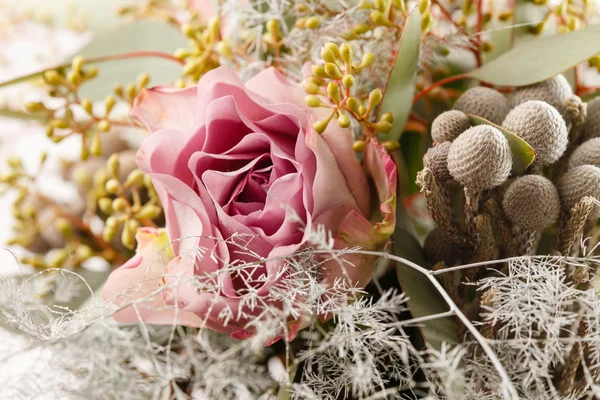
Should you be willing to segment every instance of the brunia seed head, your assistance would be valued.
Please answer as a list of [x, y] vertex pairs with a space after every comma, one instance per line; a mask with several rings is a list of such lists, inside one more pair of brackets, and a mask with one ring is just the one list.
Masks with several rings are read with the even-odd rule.
[[566, 149], [568, 144], [568, 131], [564, 120], [556, 109], [544, 101], [533, 100], [522, 103], [510, 111], [503, 122], [502, 126], [509, 131], [514, 133], [523, 139], [532, 146], [536, 153], [535, 163], [544, 166], [552, 164], [560, 158]]
[[451, 142], [444, 142], [428, 149], [423, 159], [425, 167], [429, 168], [437, 181], [442, 183], [447, 182], [453, 179], [448, 169], [448, 155], [450, 148]]
[[507, 140], [499, 130], [489, 125], [479, 125], [469, 129], [459, 136], [450, 146], [448, 157], [448, 168], [452, 177], [468, 189], [479, 191], [493, 188], [502, 184], [510, 174], [512, 166], [512, 154]]
[[502, 205], [507, 218], [514, 224], [529, 231], [541, 231], [556, 222], [560, 211], [560, 202], [558, 192], [553, 183], [545, 177], [537, 175], [526, 175], [515, 180], [510, 184], [504, 195]]
[[[575, 205], [583, 198], [587, 196], [600, 200], [600, 168], [590, 165], [582, 165], [571, 169], [564, 174], [560, 179], [557, 186], [563, 209], [570, 212]], [[591, 216], [596, 219], [599, 215], [600, 208], [597, 206]]]
[[424, 242], [424, 253], [427, 260], [433, 264], [441, 261], [445, 262], [448, 266], [452, 265], [459, 261], [464, 254], [440, 229], [436, 227], [427, 236]]
[[567, 123], [570, 122], [566, 109], [563, 105], [566, 99], [573, 96], [573, 90], [565, 77], [559, 74], [547, 80], [531, 85], [518, 88], [510, 95], [509, 100], [510, 108], [513, 108], [524, 102], [532, 100], [540, 100], [549, 104], [558, 110]]
[[596, 138], [590, 139], [581, 144], [572, 154], [569, 160], [569, 169], [579, 166], [584, 165], [593, 165], [600, 168], [600, 137]]
[[600, 96], [587, 103], [587, 117], [580, 129], [582, 140], [588, 140], [594, 138], [600, 137]]
[[504, 96], [499, 92], [493, 89], [479, 86], [470, 89], [464, 92], [457, 100], [452, 109], [460, 111], [466, 114], [472, 114], [483, 118], [497, 125], [501, 124], [509, 110], [508, 102]]
[[442, 113], [434, 119], [431, 129], [431, 134], [432, 138], [435, 142], [440, 143], [447, 141], [452, 141], [458, 137], [461, 133], [470, 128], [470, 122], [467, 116], [463, 112], [456, 110], [451, 110]]

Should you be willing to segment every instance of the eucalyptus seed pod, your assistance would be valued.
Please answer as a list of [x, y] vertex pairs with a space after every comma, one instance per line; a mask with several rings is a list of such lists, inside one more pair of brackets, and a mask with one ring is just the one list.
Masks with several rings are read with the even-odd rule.
[[522, 103], [510, 111], [506, 117], [502, 125], [506, 129], [514, 133], [526, 141], [536, 152], [535, 163], [542, 166], [550, 165], [559, 159], [566, 150], [568, 143], [568, 131], [564, 120], [556, 109], [544, 101], [533, 100]]
[[451, 145], [448, 156], [448, 168], [451, 176], [466, 188], [475, 192], [493, 188], [502, 184], [510, 174], [512, 166], [512, 154], [507, 140], [499, 130], [489, 125], [479, 125], [469, 129], [459, 136]]
[[600, 168], [600, 137], [596, 137], [586, 141], [579, 146], [572, 154], [569, 160], [569, 169], [579, 166], [584, 165], [593, 165]]
[[587, 103], [587, 117], [585, 121], [582, 125], [580, 129], [581, 135], [582, 140], [586, 141], [590, 139], [600, 137], [600, 96]]
[[499, 92], [490, 88], [480, 86], [472, 88], [463, 93], [457, 100], [452, 109], [460, 111], [466, 114], [472, 114], [483, 118], [499, 126], [509, 112], [509, 107], [507, 99]]
[[425, 168], [426, 167], [432, 171], [433, 175], [438, 182], [443, 183], [447, 182], [453, 179], [448, 169], [448, 155], [451, 142], [444, 142], [428, 149], [423, 159]]
[[446, 265], [452, 265], [459, 261], [463, 261], [467, 258], [465, 252], [446, 236], [444, 234], [440, 229], [436, 227], [427, 236], [424, 242], [424, 254], [426, 259], [433, 264], [442, 261], [446, 263]]
[[432, 124], [431, 133], [432, 138], [435, 142], [440, 143], [447, 141], [452, 141], [471, 126], [468, 118], [463, 112], [456, 110], [451, 110], [442, 113], [435, 118]]
[[[562, 206], [564, 210], [570, 212], [575, 205], [583, 198], [587, 196], [600, 200], [600, 168], [590, 165], [581, 165], [567, 171], [560, 179], [557, 185], [561, 201]], [[600, 207], [595, 207], [591, 214], [591, 218], [597, 218], [600, 214]]]
[[552, 182], [543, 176], [535, 175], [526, 175], [513, 181], [508, 188], [504, 196], [502, 204], [504, 212], [508, 219], [515, 225], [526, 230], [538, 232], [541, 231], [555, 223], [559, 215], [560, 209], [560, 201], [558, 191]]
[[568, 124], [570, 120], [563, 102], [573, 95], [573, 91], [568, 81], [564, 76], [560, 74], [541, 82], [518, 88], [509, 96], [509, 102], [510, 108], [514, 108], [520, 104], [532, 100], [538, 100], [546, 102], [555, 108], [561, 115]]

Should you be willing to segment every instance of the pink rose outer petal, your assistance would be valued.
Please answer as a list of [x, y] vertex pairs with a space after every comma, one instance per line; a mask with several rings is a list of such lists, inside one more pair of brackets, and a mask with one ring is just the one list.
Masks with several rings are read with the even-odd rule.
[[[372, 141], [368, 144], [362, 166], [353, 152], [351, 132], [332, 123], [321, 136], [312, 129], [313, 122], [324, 117], [323, 110], [308, 109], [304, 103], [304, 91], [297, 85], [291, 84], [272, 67], [261, 72], [244, 85], [234, 71], [221, 67], [206, 74], [196, 87], [180, 90], [160, 86], [143, 91], [133, 104], [132, 117], [145, 126], [151, 134], [139, 149], [137, 159], [139, 168], [151, 177], [162, 203], [174, 254], [159, 253], [167, 244], [166, 234], [142, 229], [138, 235], [139, 247], [136, 256], [111, 274], [103, 292], [105, 300], [122, 308], [114, 315], [117, 320], [127, 322], [143, 321], [158, 324], [180, 323], [185, 325], [206, 327], [243, 339], [254, 333], [247, 328], [252, 316], [261, 314], [260, 307], [240, 310], [240, 280], [223, 269], [223, 264], [233, 261], [253, 261], [249, 255], [241, 255], [234, 245], [222, 241], [240, 233], [249, 235], [248, 248], [261, 257], [278, 257], [292, 254], [304, 245], [313, 228], [323, 225], [334, 234], [336, 248], [359, 246], [370, 249], [382, 245], [393, 231], [396, 187], [396, 167], [382, 146]], [[345, 279], [350, 285], [365, 286], [370, 279], [374, 263], [373, 258], [351, 256], [352, 267], [329, 262], [324, 265], [324, 284], [331, 284], [337, 279]], [[278, 281], [283, 263], [274, 261], [254, 269], [250, 278], [258, 296], [265, 296]], [[273, 332], [273, 341], [284, 335], [290, 341], [305, 324], [301, 318], [291, 322], [287, 332]], [[195, 1], [193, 7], [214, 12], [211, 2]], [[375, 183], [377, 197], [372, 199], [368, 176]], [[199, 284], [218, 284], [217, 288], [198, 291]], [[210, 252], [201, 256], [195, 256], [198, 246]], [[372, 202], [379, 204], [378, 211], [371, 216]]]

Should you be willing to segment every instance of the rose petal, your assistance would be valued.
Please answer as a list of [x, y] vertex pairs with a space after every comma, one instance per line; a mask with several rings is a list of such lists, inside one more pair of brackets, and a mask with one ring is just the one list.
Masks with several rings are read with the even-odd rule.
[[[321, 136], [327, 144], [334, 155], [340, 169], [350, 190], [362, 212], [368, 214], [370, 207], [368, 181], [352, 148], [353, 139], [350, 131], [339, 127], [336, 123], [332, 122]], [[306, 93], [297, 85], [290, 84], [274, 67], [262, 71], [248, 81], [246, 85], [249, 89], [261, 94], [273, 102], [290, 103], [307, 110], [304, 100]], [[329, 111], [319, 108], [309, 109], [313, 121], [327, 118]]]
[[108, 303], [120, 308], [113, 316], [117, 321], [130, 323], [142, 321], [152, 324], [171, 324], [175, 323], [199, 327], [203, 325], [201, 320], [194, 314], [182, 311], [178, 311], [166, 306], [161, 296], [160, 283], [165, 269], [165, 265], [173, 255], [168, 248], [168, 240], [165, 232], [147, 229], [140, 229], [136, 236], [138, 243], [137, 254], [121, 267], [112, 272], [102, 290], [102, 298]]
[[168, 87], [159, 86], [148, 89], [144, 89], [136, 98], [131, 111], [131, 115], [133, 119], [143, 124], [147, 129], [151, 133], [164, 129], [177, 129], [186, 130], [191, 129], [199, 123], [199, 118], [197, 102], [197, 87], [182, 89], [177, 89]]

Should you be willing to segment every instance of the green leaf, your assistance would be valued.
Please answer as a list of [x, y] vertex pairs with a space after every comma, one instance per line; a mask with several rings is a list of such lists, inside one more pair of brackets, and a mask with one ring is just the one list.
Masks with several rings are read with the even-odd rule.
[[9, 118], [16, 119], [33, 121], [40, 122], [47, 122], [48, 118], [44, 116], [36, 114], [31, 114], [24, 112], [17, 111], [4, 109], [0, 109], [0, 117], [5, 118]]
[[400, 151], [401, 151], [405, 162], [406, 172], [408, 175], [408, 183], [401, 189], [406, 189], [401, 193], [406, 196], [409, 196], [419, 192], [420, 188], [416, 183], [416, 179], [417, 173], [423, 169], [423, 156], [424, 152], [422, 148], [424, 143], [423, 134], [418, 132], [405, 131], [400, 139]]
[[[121, 62], [124, 60], [150, 58], [156, 58], [174, 63], [181, 64], [180, 62], [169, 54], [165, 53], [148, 51], [136, 51], [138, 52], [133, 52], [121, 54], [116, 54], [98, 57], [94, 57], [86, 60], [87, 65], [90, 65], [109, 62]], [[66, 68], [70, 67], [71, 62], [61, 64], [25, 75], [8, 80], [0, 83], [0, 88], [9, 86], [42, 78], [45, 71]]]
[[124, 0], [79, 0], [75, 1], [71, 0], [54, 0], [48, 1], [37, 2], [33, 11], [38, 14], [45, 17], [51, 17], [54, 24], [61, 28], [69, 28], [70, 22], [82, 23], [87, 30], [94, 31], [105, 30], [119, 24], [124, 24], [123, 19], [117, 16], [117, 9], [121, 6], [126, 5], [131, 2]]
[[[91, 58], [113, 54], [152, 51], [172, 54], [178, 47], [184, 47], [188, 44], [183, 34], [173, 27], [165, 23], [148, 21], [140, 21], [117, 29], [113, 31], [96, 37], [78, 53], [87, 58]], [[131, 58], [113, 63], [103, 65], [100, 69], [98, 77], [83, 85], [80, 94], [93, 100], [98, 100], [109, 94], [115, 84], [126, 84], [135, 81], [139, 74], [145, 72], [150, 73], [152, 85], [169, 84], [181, 76], [181, 65], [168, 59], [160, 58], [145, 59], [139, 58]]]
[[421, 17], [417, 8], [415, 9], [406, 21], [394, 63], [389, 76], [382, 103], [379, 112], [380, 115], [387, 112], [392, 112], [394, 115], [394, 121], [391, 131], [381, 138], [384, 140], [399, 140], [412, 108], [412, 99], [414, 95], [421, 37]]
[[594, 92], [588, 93], [580, 97], [586, 102], [588, 102], [592, 100], [597, 97], [600, 97], [600, 91], [598, 91]]
[[[448, 311], [448, 306], [426, 276], [408, 266], [399, 264], [397, 268], [398, 279], [402, 289], [408, 298], [408, 306], [412, 316], [416, 318], [440, 313]], [[393, 249], [395, 255], [409, 260], [423, 267], [427, 266], [422, 247], [416, 238], [416, 233], [410, 217], [402, 201], [398, 201], [396, 211], [396, 228], [392, 237]], [[434, 348], [439, 350], [443, 341], [452, 344], [458, 342], [454, 323], [450, 318], [443, 318], [422, 323], [421, 331], [428, 344]], [[399, 160], [394, 156], [396, 164]]]
[[475, 126], [484, 124], [493, 126], [501, 132], [507, 138], [512, 154], [512, 175], [518, 175], [524, 173], [534, 160], [536, 155], [535, 150], [524, 140], [515, 134], [478, 116], [467, 114], [470, 120], [471, 124]]
[[469, 77], [495, 85], [520, 86], [532, 84], [549, 78], [568, 69], [600, 52], [600, 25], [592, 25], [580, 30], [557, 35], [539, 37], [533, 40], [518, 44], [513, 48], [487, 64], [468, 73]]
[[[408, 298], [407, 302], [411, 315], [416, 318], [447, 312], [449, 307], [439, 293], [431, 283], [428, 278], [418, 271], [406, 265], [398, 264], [397, 273], [401, 288]], [[450, 318], [446, 317], [428, 321], [422, 323], [420, 329], [428, 345], [436, 350], [440, 350], [442, 343], [453, 344], [458, 343], [455, 322]], [[422, 266], [427, 265], [422, 249], [415, 237], [402, 228], [397, 228], [393, 236], [395, 255], [405, 258]]]
[[[413, 318], [423, 317], [447, 312], [449, 307], [442, 297], [426, 276], [420, 272], [406, 265], [397, 263], [397, 274], [400, 285], [407, 298], [407, 303], [409, 311]], [[422, 249], [415, 236], [414, 229], [407, 212], [400, 200], [397, 205], [396, 216], [397, 220], [396, 229], [392, 237], [393, 243], [393, 250], [395, 255], [409, 260], [421, 266], [427, 265]], [[455, 323], [451, 317], [433, 319], [420, 323], [419, 329], [429, 348], [441, 350], [442, 344], [453, 345], [458, 343]], [[463, 391], [459, 385], [454, 384], [449, 390], [456, 395], [456, 398], [460, 398]]]

